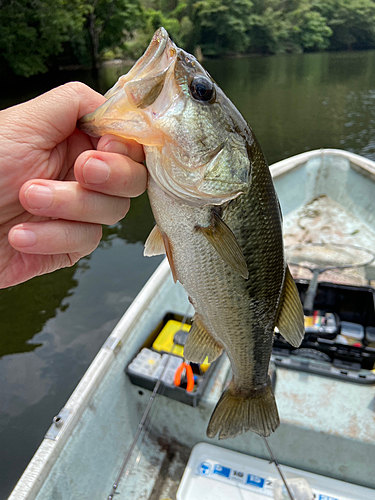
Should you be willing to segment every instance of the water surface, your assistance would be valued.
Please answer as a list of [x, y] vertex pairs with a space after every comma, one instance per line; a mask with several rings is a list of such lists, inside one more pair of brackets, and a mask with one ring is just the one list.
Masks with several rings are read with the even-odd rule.
[[[0, 500], [6, 498], [41, 441], [53, 417], [63, 406], [102, 344], [161, 259], [142, 257], [144, 242], [154, 223], [146, 195], [132, 202], [131, 210], [125, 219], [118, 224], [106, 229], [103, 241], [94, 253], [71, 268], [61, 270], [0, 292]], [[375, 51], [345, 53], [333, 53], [230, 59], [206, 61], [204, 65], [244, 115], [256, 134], [270, 163], [304, 151], [325, 147], [345, 149], [375, 160]], [[72, 74], [62, 73], [52, 79], [38, 79], [11, 86], [2, 93], [0, 107], [5, 107], [30, 98], [60, 83], [74, 79], [84, 81], [103, 93], [127, 69], [113, 67], [104, 69], [97, 80], [82, 72]]]

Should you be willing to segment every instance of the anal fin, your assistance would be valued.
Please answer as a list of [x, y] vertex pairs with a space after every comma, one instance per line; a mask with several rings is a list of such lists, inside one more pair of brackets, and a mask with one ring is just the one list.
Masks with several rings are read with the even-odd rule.
[[233, 232], [221, 218], [219, 214], [213, 209], [211, 215], [211, 223], [208, 227], [197, 225], [195, 229], [200, 231], [228, 265], [246, 279], [247, 279], [249, 274], [245, 258]]
[[189, 361], [200, 364], [208, 357], [208, 361], [211, 363], [221, 354], [223, 349], [209, 333], [197, 314], [196, 313], [193, 319], [193, 324], [190, 330], [184, 349], [184, 357]]
[[299, 347], [304, 337], [305, 330], [304, 323], [304, 315], [302, 305], [296, 285], [291, 274], [288, 266], [286, 266], [285, 278], [283, 288], [276, 325], [281, 335], [294, 347]]

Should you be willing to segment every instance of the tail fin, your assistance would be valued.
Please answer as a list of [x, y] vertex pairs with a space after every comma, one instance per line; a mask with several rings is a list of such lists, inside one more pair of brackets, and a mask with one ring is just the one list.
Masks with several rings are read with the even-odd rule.
[[255, 391], [251, 396], [245, 397], [237, 392], [235, 386], [233, 379], [227, 388], [223, 393], [211, 417], [207, 430], [207, 436], [212, 439], [219, 431], [219, 439], [231, 438], [250, 430], [262, 436], [269, 436], [280, 424], [278, 412], [270, 381], [269, 379], [266, 389], [259, 391]]

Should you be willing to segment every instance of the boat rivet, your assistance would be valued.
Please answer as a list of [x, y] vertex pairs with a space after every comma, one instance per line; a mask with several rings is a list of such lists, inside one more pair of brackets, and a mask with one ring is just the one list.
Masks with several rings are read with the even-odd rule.
[[58, 415], [53, 418], [53, 423], [54, 423], [56, 427], [60, 427], [64, 424], [64, 420], [62, 419], [60, 415]]

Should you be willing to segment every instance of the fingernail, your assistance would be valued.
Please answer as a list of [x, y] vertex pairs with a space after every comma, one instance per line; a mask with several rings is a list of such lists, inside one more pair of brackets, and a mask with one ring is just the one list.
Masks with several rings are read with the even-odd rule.
[[116, 153], [128, 156], [128, 154], [129, 150], [127, 146], [121, 142], [117, 141], [111, 140], [103, 146], [102, 151]]
[[30, 186], [29, 186], [25, 192], [25, 196], [28, 204], [31, 208], [38, 209], [43, 209], [47, 208], [51, 206], [53, 201], [53, 192], [49, 187], [41, 185], [35, 184]]
[[83, 167], [83, 175], [85, 183], [90, 184], [103, 184], [109, 177], [110, 173], [110, 169], [106, 162], [103, 161], [96, 158], [90, 158]]
[[36, 242], [36, 236], [34, 232], [33, 231], [19, 228], [20, 229], [14, 229], [11, 234], [10, 237], [11, 242], [14, 246], [23, 247], [28, 247], [33, 246]]

